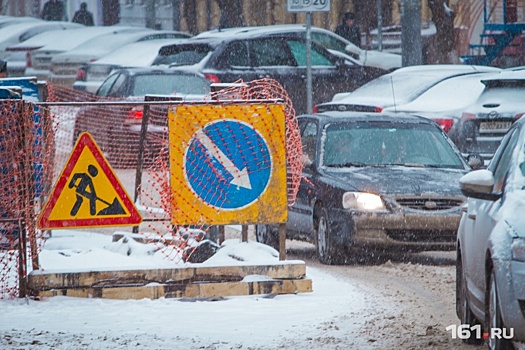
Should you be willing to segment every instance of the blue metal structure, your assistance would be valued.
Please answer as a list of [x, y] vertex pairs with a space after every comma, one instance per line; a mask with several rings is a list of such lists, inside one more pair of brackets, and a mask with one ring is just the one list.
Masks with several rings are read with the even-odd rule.
[[525, 30], [525, 16], [524, 14], [525, 0], [484, 0], [483, 19], [483, 31], [480, 36], [480, 44], [470, 44], [470, 55], [462, 56], [462, 61], [466, 64], [487, 65], [491, 65], [496, 58], [507, 48], [515, 45], [519, 45], [519, 41]]

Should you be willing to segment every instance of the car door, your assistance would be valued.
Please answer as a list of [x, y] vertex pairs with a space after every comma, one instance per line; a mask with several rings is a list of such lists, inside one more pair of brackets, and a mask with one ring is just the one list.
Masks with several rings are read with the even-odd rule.
[[242, 40], [232, 41], [221, 47], [221, 49], [216, 58], [209, 62], [209, 67], [213, 67], [214, 71], [207, 71], [207, 73], [215, 74], [222, 83], [232, 83], [242, 79], [245, 83], [260, 78], [260, 73], [255, 70], [252, 66], [249, 55], [247, 42]]
[[[465, 265], [465, 274], [469, 288], [475, 298], [472, 301], [475, 306], [483, 310], [485, 297], [486, 277], [483, 269], [478, 266], [485, 266], [485, 260], [489, 238], [497, 222], [497, 218], [498, 212], [502, 205], [504, 197], [494, 201], [469, 198], [467, 216], [469, 220], [467, 222], [468, 228], [465, 235], [463, 245], [463, 250]], [[519, 138], [519, 132], [515, 128], [505, 138], [488, 168], [493, 173], [495, 182], [492, 193], [503, 193], [508, 174], [513, 152]]]
[[318, 132], [319, 128], [318, 124], [314, 119], [304, 118], [298, 122], [301, 132], [301, 137], [303, 145], [303, 159], [305, 163], [303, 168], [303, 172], [295, 203], [289, 209], [289, 218], [287, 224], [287, 229], [293, 231], [313, 235], [313, 201], [315, 193], [311, 180], [315, 172], [314, 168], [317, 161], [317, 154]]
[[[331, 54], [323, 48], [312, 42], [311, 48], [312, 84], [312, 103], [314, 105], [331, 100], [334, 94], [341, 92], [347, 92], [352, 91], [366, 82], [365, 71], [363, 67], [347, 59], [337, 57]], [[306, 56], [307, 49], [306, 42], [298, 39], [289, 39], [288, 44], [300, 71], [306, 76], [307, 62]]]

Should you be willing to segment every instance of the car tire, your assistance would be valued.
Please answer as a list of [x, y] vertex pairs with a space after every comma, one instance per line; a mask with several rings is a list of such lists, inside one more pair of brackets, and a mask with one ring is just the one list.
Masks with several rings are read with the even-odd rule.
[[260, 224], [256, 225], [255, 234], [257, 242], [270, 246], [278, 251], [279, 248], [279, 236], [278, 231], [273, 225], [267, 225]]
[[339, 253], [332, 243], [332, 235], [328, 211], [325, 207], [318, 207], [314, 214], [314, 237], [317, 255], [318, 259], [321, 263], [330, 265], [335, 264], [340, 264], [342, 260]]
[[[503, 323], [499, 306], [499, 299], [494, 270], [492, 270], [490, 274], [488, 299], [486, 316], [487, 318], [487, 329], [502, 329], [505, 327]], [[489, 333], [487, 345], [490, 350], [510, 350], [514, 349], [511, 343], [508, 339], [500, 338], [496, 337], [492, 338]]]
[[[458, 255], [456, 269], [456, 293], [457, 313], [460, 320], [460, 324], [473, 326], [480, 324], [472, 312], [470, 306], [467, 295], [468, 295], [467, 290], [466, 280], [462, 266], [461, 255]], [[476, 338], [476, 332], [471, 332], [470, 338], [462, 339], [464, 343], [468, 344], [479, 345], [483, 344], [483, 339]]]

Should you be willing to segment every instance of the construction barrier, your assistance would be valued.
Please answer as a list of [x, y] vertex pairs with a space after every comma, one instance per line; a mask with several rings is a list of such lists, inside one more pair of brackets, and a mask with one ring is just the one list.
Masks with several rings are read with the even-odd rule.
[[[145, 241], [154, 242], [175, 267], [185, 267], [192, 264], [191, 255], [200, 242], [217, 236], [217, 226], [227, 224], [222, 221], [197, 220], [182, 223], [174, 218], [174, 212], [180, 212], [180, 205], [174, 202], [178, 186], [173, 187], [173, 169], [170, 170], [170, 144], [179, 141], [185, 131], [179, 128], [169, 129], [168, 115], [173, 111], [197, 111], [204, 106], [222, 109], [225, 119], [229, 119], [228, 113], [238, 113], [241, 105], [247, 113], [254, 104], [264, 109], [266, 121], [260, 118], [256, 131], [262, 135], [275, 135], [271, 121], [273, 110], [278, 118], [284, 118], [284, 132], [271, 141], [270, 151], [286, 150], [284, 162], [275, 166], [285, 168], [285, 204], [292, 205], [302, 176], [302, 148], [295, 112], [285, 90], [274, 80], [264, 79], [245, 83], [241, 81], [231, 87], [216, 91], [199, 101], [183, 102], [168, 98], [160, 101], [154, 98], [147, 102], [142, 99], [101, 99], [94, 95], [55, 85], [48, 85], [41, 93], [42, 101], [12, 100], [0, 100], [0, 157], [2, 161], [0, 200], [4, 206], [0, 213], [0, 298], [10, 298], [26, 294], [28, 271], [44, 272], [38, 262], [38, 255], [48, 237], [52, 236], [55, 226], [41, 230], [36, 225], [38, 217], [43, 211], [65, 171], [89, 174], [89, 170], [67, 169], [80, 136], [89, 133], [125, 191], [131, 198], [142, 217], [141, 223], [136, 225], [118, 224], [114, 226], [129, 226], [118, 230], [129, 232]], [[111, 234], [116, 230], [106, 227], [92, 227], [87, 224], [78, 225], [80, 215], [106, 215], [118, 217], [119, 211], [110, 212], [108, 208], [114, 208], [120, 190], [112, 192], [109, 185], [93, 177], [94, 185], [101, 188], [91, 206], [75, 202], [52, 213], [55, 224], [64, 221], [68, 228]], [[196, 186], [189, 191], [206, 191], [206, 203], [212, 203], [215, 211], [228, 210], [229, 201], [213, 200], [214, 196], [225, 196], [217, 191], [217, 187], [205, 188]], [[261, 150], [248, 141], [241, 139], [231, 141], [244, 143], [243, 157], [249, 158], [250, 152], [259, 156]], [[63, 185], [63, 196], [74, 196], [78, 183]], [[232, 221], [231, 224], [245, 224], [262, 217], [258, 207], [257, 214], [243, 221]], [[247, 115], [238, 131], [242, 134], [251, 130]], [[222, 168], [210, 163], [207, 170], [228, 175]], [[191, 207], [196, 217], [209, 218], [209, 212], [199, 214], [199, 207]], [[240, 169], [256, 169], [247, 160], [247, 164], [239, 164]], [[273, 107], [264, 107], [264, 102]], [[266, 170], [257, 168], [258, 173]], [[104, 170], [102, 165], [96, 170]]]

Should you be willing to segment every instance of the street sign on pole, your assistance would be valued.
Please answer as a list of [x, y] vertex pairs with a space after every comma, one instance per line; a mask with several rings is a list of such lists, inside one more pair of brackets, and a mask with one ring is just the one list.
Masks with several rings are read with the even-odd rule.
[[329, 12], [331, 5], [331, 0], [287, 0], [287, 8], [288, 12]]

